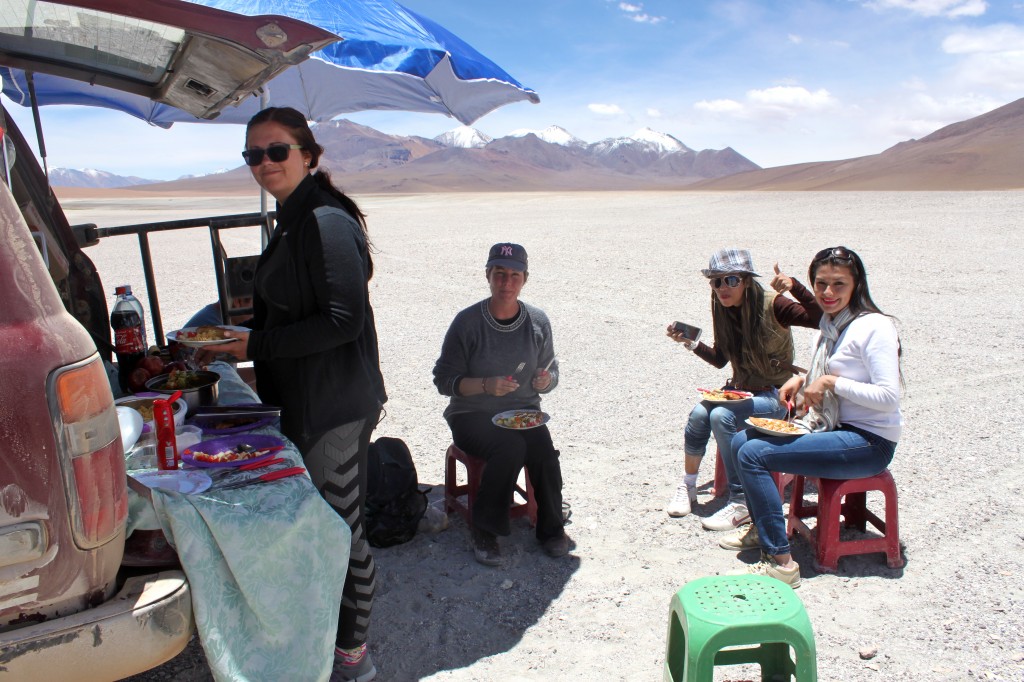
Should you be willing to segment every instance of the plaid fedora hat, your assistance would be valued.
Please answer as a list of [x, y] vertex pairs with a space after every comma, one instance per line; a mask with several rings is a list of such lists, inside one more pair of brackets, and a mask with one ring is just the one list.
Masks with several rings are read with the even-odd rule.
[[725, 248], [717, 251], [710, 257], [708, 268], [700, 271], [706, 277], [714, 277], [734, 273], [743, 273], [756, 277], [760, 276], [754, 270], [750, 251], [745, 249]]

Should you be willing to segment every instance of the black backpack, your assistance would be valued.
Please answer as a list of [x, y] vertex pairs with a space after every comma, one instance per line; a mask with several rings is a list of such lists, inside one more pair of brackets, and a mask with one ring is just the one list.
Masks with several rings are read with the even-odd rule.
[[372, 547], [386, 547], [407, 542], [413, 538], [427, 507], [427, 494], [419, 489], [416, 469], [408, 446], [400, 438], [382, 437], [369, 444], [367, 473], [368, 477], [365, 509], [367, 537]]

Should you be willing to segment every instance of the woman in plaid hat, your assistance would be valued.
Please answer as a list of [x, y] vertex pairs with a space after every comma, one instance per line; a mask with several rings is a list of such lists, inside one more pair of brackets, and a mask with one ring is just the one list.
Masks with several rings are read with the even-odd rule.
[[[685, 475], [666, 511], [672, 517], [688, 516], [697, 502], [696, 483], [698, 469], [712, 432], [725, 466], [729, 485], [729, 503], [713, 515], [700, 520], [707, 530], [732, 530], [751, 521], [731, 444], [734, 435], [749, 416], [776, 418], [785, 416], [786, 406], [779, 401], [779, 389], [792, 375], [794, 352], [792, 325], [817, 329], [822, 313], [812, 293], [798, 281], [781, 273], [776, 265], [772, 286], [778, 293], [766, 292], [756, 278], [749, 249], [725, 248], [712, 255], [707, 269], [701, 270], [711, 286], [711, 305], [713, 325], [713, 345], [690, 341], [669, 325], [668, 336], [691, 350], [700, 358], [719, 369], [731, 363], [732, 377], [725, 387], [754, 394], [750, 399], [725, 403], [700, 402], [692, 409], [684, 433]], [[796, 301], [779, 294], [789, 291]]]

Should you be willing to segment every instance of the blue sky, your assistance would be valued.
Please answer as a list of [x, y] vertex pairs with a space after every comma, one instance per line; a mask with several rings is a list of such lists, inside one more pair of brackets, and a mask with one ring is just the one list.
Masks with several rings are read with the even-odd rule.
[[[520, 102], [499, 109], [477, 121], [474, 127], [496, 138], [520, 128], [539, 129], [556, 124], [588, 142], [629, 135], [644, 127], [671, 134], [693, 149], [732, 148], [763, 167], [846, 158], [878, 153], [900, 141], [925, 135], [946, 124], [976, 116], [1024, 96], [1024, 0], [653, 0], [626, 2], [608, 0], [401, 0], [404, 5], [446, 26], [540, 95], [540, 105]], [[241, 126], [177, 124], [169, 131], [152, 127], [122, 114], [78, 107], [49, 107], [41, 109], [50, 167], [93, 168], [158, 180], [240, 166]], [[458, 122], [438, 115], [363, 111], [344, 117], [392, 134], [434, 136], [458, 126]], [[11, 111], [24, 133], [32, 134], [29, 111], [12, 104]]]

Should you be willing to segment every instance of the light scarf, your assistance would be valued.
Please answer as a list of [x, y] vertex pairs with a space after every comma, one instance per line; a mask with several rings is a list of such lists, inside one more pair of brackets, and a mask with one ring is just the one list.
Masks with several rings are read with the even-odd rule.
[[[820, 335], [814, 351], [804, 387], [810, 385], [818, 378], [828, 373], [828, 359], [832, 354], [840, 336], [848, 325], [856, 318], [848, 306], [834, 317], [824, 313], [819, 324]], [[824, 393], [820, 406], [809, 408], [808, 413], [799, 421], [812, 432], [821, 432], [834, 430], [838, 422], [839, 405], [838, 398], [831, 389]]]

